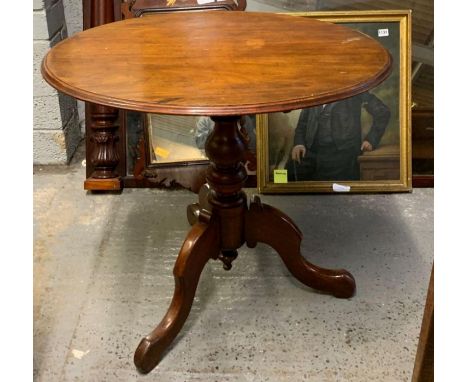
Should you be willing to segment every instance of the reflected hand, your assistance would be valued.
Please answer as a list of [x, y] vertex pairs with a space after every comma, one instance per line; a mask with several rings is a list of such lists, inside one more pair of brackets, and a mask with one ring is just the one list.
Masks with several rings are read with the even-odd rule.
[[306, 152], [306, 150], [305, 146], [301, 145], [296, 145], [292, 150], [291, 155], [292, 159], [298, 162], [299, 163], [301, 163], [301, 160], [304, 156]]
[[361, 151], [365, 152], [366, 151], [370, 152], [371, 151], [373, 150], [373, 147], [371, 143], [367, 141], [363, 141], [362, 145], [361, 146]]

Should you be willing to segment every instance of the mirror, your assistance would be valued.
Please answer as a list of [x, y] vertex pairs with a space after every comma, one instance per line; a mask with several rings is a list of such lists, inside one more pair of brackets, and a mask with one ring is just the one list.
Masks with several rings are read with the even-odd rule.
[[[207, 160], [204, 150], [204, 146], [210, 125], [211, 120], [206, 117], [183, 116], [152, 114], [147, 114], [147, 121], [150, 151], [150, 164], [157, 164], [202, 161]], [[206, 130], [202, 131], [203, 127]]]

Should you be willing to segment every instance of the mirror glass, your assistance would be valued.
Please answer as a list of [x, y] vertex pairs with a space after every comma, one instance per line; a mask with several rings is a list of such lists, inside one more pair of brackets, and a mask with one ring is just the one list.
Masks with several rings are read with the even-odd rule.
[[208, 117], [180, 116], [152, 114], [148, 114], [147, 117], [151, 164], [155, 164], [200, 161], [207, 160], [204, 149], [206, 139], [214, 124]]

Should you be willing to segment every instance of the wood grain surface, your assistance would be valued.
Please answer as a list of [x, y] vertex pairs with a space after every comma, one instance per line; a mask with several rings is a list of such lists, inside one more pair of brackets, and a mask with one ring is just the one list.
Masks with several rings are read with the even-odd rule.
[[56, 45], [44, 58], [42, 72], [47, 82], [59, 90], [82, 100], [124, 109], [167, 114], [192, 115], [236, 115], [291, 110], [320, 104], [348, 97], [372, 88], [384, 80], [391, 70], [391, 55], [379, 43], [365, 35], [342, 26], [294, 16], [264, 13], [226, 12], [169, 13], [117, 22], [86, 30]]

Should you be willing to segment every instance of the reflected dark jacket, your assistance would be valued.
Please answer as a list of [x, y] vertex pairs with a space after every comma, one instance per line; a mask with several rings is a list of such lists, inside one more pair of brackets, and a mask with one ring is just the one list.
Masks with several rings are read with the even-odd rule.
[[[331, 106], [331, 131], [333, 140], [338, 150], [354, 148], [359, 151], [362, 143], [361, 118], [361, 108], [363, 107], [373, 117], [373, 122], [370, 130], [368, 134], [364, 139], [371, 143], [374, 149], [378, 146], [388, 124], [390, 117], [390, 110], [381, 100], [371, 93], [367, 92], [341, 101], [334, 102]], [[322, 106], [315, 107], [302, 110], [300, 115], [295, 133], [294, 141], [294, 145], [304, 145], [306, 149], [310, 149], [312, 145], [318, 129], [318, 116], [322, 110]]]

